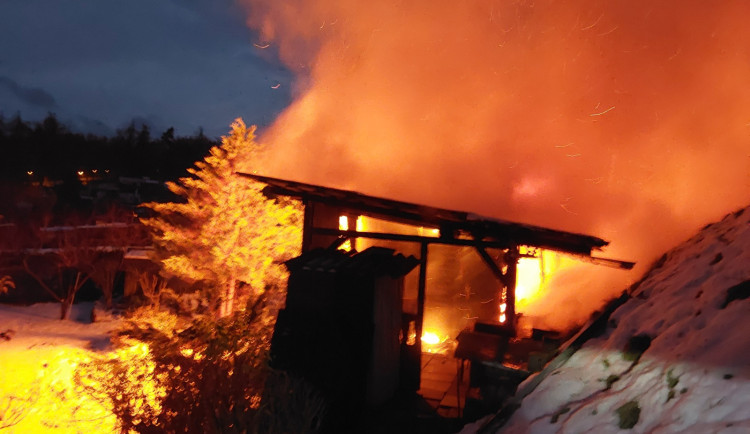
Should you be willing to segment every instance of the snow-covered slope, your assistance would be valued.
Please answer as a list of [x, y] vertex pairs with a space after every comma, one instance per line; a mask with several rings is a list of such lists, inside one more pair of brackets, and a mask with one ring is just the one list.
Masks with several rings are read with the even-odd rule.
[[728, 215], [719, 222], [706, 227], [693, 237], [663, 256], [632, 291], [629, 299], [612, 314], [604, 334], [588, 341], [563, 365], [549, 374], [525, 399], [500, 433], [607, 433], [628, 430], [632, 432], [750, 433], [750, 283], [750, 207]]

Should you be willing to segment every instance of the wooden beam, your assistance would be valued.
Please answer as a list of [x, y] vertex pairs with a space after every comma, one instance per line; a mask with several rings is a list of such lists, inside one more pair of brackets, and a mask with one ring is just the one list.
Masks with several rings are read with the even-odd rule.
[[475, 244], [474, 246], [476, 250], [480, 256], [484, 261], [498, 280], [500, 281], [503, 286], [508, 287], [509, 285], [507, 281], [506, 276], [502, 271], [495, 261], [486, 251], [486, 246], [482, 245]]
[[[363, 238], [395, 241], [462, 246], [475, 247], [479, 253], [481, 249], [488, 248], [507, 249], [513, 244], [505, 242], [487, 241], [479, 239], [456, 238], [446, 237], [429, 237], [410, 235], [370, 232], [358, 232], [353, 230], [345, 231], [330, 228], [310, 227], [305, 236], [311, 238], [313, 234], [335, 236], [342, 236], [352, 238]], [[583, 254], [573, 254], [566, 252], [558, 252], [584, 262], [621, 269], [629, 270], [634, 267], [635, 263], [627, 261], [598, 257], [594, 257]], [[519, 257], [536, 257], [529, 255], [519, 255]], [[554, 249], [547, 249], [554, 251]]]
[[581, 255], [574, 255], [574, 257], [579, 259], [585, 262], [588, 262], [597, 265], [601, 265], [619, 269], [630, 270], [635, 266], [635, 262], [625, 261], [613, 259], [597, 257]]
[[505, 301], [506, 305], [506, 324], [515, 332], [515, 318], [516, 314], [515, 305], [515, 292], [517, 276], [517, 265], [520, 254], [517, 246], [510, 247], [502, 259], [507, 267], [505, 274], [495, 261], [487, 252], [485, 247], [481, 243], [475, 245], [476, 250], [495, 276], [505, 288], [506, 292], [506, 297]]
[[506, 278], [506, 322], [510, 327], [515, 335], [515, 322], [516, 318], [515, 299], [515, 292], [517, 280], [517, 267], [519, 256], [518, 247], [514, 246], [505, 254], [504, 261], [507, 265]]
[[489, 248], [497, 248], [504, 249], [510, 246], [506, 243], [482, 241], [474, 239], [430, 237], [411, 235], [395, 234], [371, 232], [360, 232], [352, 230], [344, 231], [336, 229], [316, 227], [311, 227], [311, 232], [316, 235], [342, 236], [352, 238], [364, 238], [384, 240], [434, 244], [439, 244], [459, 246], [475, 246], [479, 244]]

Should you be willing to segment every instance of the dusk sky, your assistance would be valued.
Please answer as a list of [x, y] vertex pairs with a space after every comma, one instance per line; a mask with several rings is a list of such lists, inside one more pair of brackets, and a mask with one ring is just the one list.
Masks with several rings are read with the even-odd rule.
[[270, 51], [257, 48], [258, 41], [246, 24], [246, 13], [231, 0], [204, 1], [200, 0], [141, 0], [119, 1], [84, 0], [69, 2], [42, 0], [3, 0], [0, 5], [0, 111], [6, 120], [20, 113], [23, 119], [37, 121], [51, 112], [76, 131], [111, 134], [135, 120], [149, 124], [155, 136], [174, 125], [177, 135], [192, 135], [201, 127], [209, 137], [217, 137], [228, 132], [230, 124], [235, 117], [243, 117], [248, 124], [268, 125], [290, 101], [290, 87], [293, 75], [275, 59]]

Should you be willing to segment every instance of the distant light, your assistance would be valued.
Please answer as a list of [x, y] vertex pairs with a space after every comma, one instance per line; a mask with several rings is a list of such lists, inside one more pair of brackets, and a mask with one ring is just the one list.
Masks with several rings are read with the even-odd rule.
[[79, 176], [83, 176], [84, 175], [84, 171], [77, 171], [77, 173]]
[[105, 173], [109, 173], [111, 171], [109, 169], [105, 169]]
[[92, 173], [97, 173], [98, 171], [98, 169], [92, 169]]
[[25, 173], [30, 176], [34, 174], [34, 172], [32, 171], [28, 171]]

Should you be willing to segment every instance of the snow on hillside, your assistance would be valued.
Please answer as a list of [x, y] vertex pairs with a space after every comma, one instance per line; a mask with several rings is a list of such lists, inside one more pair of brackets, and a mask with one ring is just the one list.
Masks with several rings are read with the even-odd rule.
[[604, 334], [587, 342], [564, 364], [550, 373], [523, 401], [500, 433], [612, 433], [621, 431], [659, 433], [750, 433], [750, 286], [750, 207], [727, 216], [719, 222], [706, 227], [693, 237], [663, 256], [632, 291], [629, 299], [612, 314]]
[[73, 306], [70, 320], [59, 321], [60, 307], [59, 303], [41, 303], [30, 306], [18, 306], [0, 305], [0, 433], [59, 432], [63, 433], [114, 432], [116, 425], [115, 417], [97, 402], [92, 401], [77, 391], [73, 381], [73, 373], [79, 364], [89, 360], [95, 352], [105, 350], [109, 345], [109, 331], [116, 325], [116, 321], [90, 323], [93, 303], [81, 303]]

